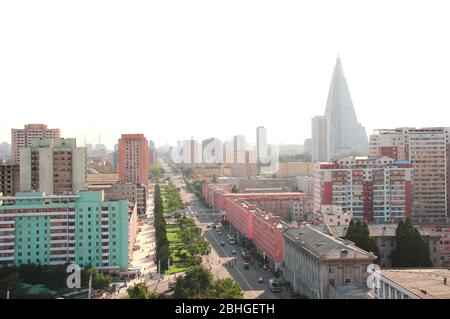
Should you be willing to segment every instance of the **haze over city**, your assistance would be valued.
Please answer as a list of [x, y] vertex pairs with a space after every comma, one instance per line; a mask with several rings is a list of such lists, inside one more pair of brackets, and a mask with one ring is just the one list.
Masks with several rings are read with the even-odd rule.
[[302, 144], [311, 134], [311, 117], [324, 112], [328, 90], [336, 56], [340, 55], [358, 119], [370, 135], [375, 128], [407, 126], [445, 126], [449, 123], [444, 115], [449, 104], [450, 48], [446, 39], [450, 26], [444, 1], [382, 1], [370, 4], [359, 1], [316, 1], [307, 4], [290, 1], [275, 4], [268, 1], [228, 1], [224, 3], [205, 1], [146, 2], [140, 1], [125, 5], [116, 1], [78, 1], [76, 5], [57, 1], [21, 2], [4, 2], [0, 4], [0, 29], [8, 32], [0, 33], [0, 104], [8, 113], [8, 120], [3, 119], [0, 128], [0, 141], [10, 142], [10, 127], [22, 127], [24, 123], [46, 123], [51, 127], [60, 127], [64, 136], [72, 136], [89, 143], [97, 143], [101, 133], [101, 142], [112, 148], [122, 133], [143, 132], [159, 146], [194, 136], [198, 140], [212, 136], [226, 140], [237, 134], [245, 134], [250, 142], [255, 142], [255, 126], [266, 125], [270, 142]]

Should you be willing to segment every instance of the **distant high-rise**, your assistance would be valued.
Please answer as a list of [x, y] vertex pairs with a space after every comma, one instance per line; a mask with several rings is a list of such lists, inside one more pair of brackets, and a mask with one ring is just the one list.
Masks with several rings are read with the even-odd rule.
[[352, 100], [350, 94], [346, 79], [343, 70], [341, 61], [338, 56], [330, 85], [325, 113], [327, 129], [327, 156], [335, 156], [346, 155], [355, 152], [367, 154], [368, 150], [368, 139], [364, 127], [358, 123]]
[[450, 142], [449, 144], [450, 131], [450, 127], [433, 127], [429, 128], [407, 128], [385, 129], [376, 130], [374, 135], [370, 135], [370, 156], [385, 156], [393, 158], [400, 161], [410, 161], [413, 167], [413, 217], [422, 217], [429, 218], [450, 217]]
[[312, 120], [312, 143], [311, 152], [312, 160], [321, 162], [329, 160], [327, 145], [327, 122], [325, 116], [315, 116]]
[[48, 195], [54, 194], [58, 195], [77, 192], [86, 188], [86, 170], [87, 156], [85, 147], [76, 147], [76, 138], [65, 139], [61, 138], [53, 138], [49, 139], [35, 139], [30, 146], [20, 149], [20, 190], [23, 192], [35, 191], [40, 192], [44, 192]]
[[148, 158], [149, 154], [148, 149], [148, 142], [143, 134], [122, 134], [119, 140], [119, 159], [118, 164], [119, 180], [124, 183], [140, 183], [144, 185], [148, 188], [148, 168], [149, 162]]
[[11, 129], [12, 147], [12, 161], [15, 163], [19, 163], [20, 159], [20, 148], [31, 147], [33, 139], [60, 138], [60, 129], [48, 129], [47, 125], [41, 124], [29, 124], [24, 126], [24, 129]]
[[235, 135], [233, 138], [233, 147], [234, 163], [245, 163], [246, 149], [246, 140], [244, 135]]
[[258, 126], [256, 130], [257, 143], [256, 148], [257, 146], [257, 161], [263, 163], [267, 161], [268, 154], [267, 139], [267, 132], [265, 127], [263, 126]]
[[202, 151], [201, 146], [193, 137], [189, 140], [183, 140], [182, 155], [183, 156], [182, 160], [184, 164], [200, 164], [202, 161]]
[[150, 165], [154, 165], [157, 164], [157, 152], [155, 146], [155, 142], [151, 140], [150, 139], [148, 148], [149, 150], [149, 163]]

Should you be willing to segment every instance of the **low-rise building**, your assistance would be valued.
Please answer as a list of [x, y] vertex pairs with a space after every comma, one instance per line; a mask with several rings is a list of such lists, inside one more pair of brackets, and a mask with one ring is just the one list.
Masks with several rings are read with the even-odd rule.
[[450, 299], [450, 282], [449, 284], [450, 273], [450, 269], [434, 268], [408, 268], [406, 269], [398, 269], [380, 270], [374, 278], [374, 282], [375, 286], [373, 292], [373, 297], [377, 299]]
[[278, 169], [276, 173], [276, 177], [285, 177], [306, 176], [311, 175], [313, 174], [314, 164], [313, 162], [283, 162], [278, 164]]
[[440, 237], [440, 246], [441, 266], [446, 267], [450, 267], [450, 218], [420, 218], [414, 219], [414, 224], [420, 225], [420, 229], [428, 230], [434, 233]]
[[[397, 224], [368, 224], [369, 232], [369, 236], [374, 238], [379, 252], [377, 263], [382, 269], [392, 267], [391, 256], [396, 247], [396, 232]], [[430, 260], [436, 268], [441, 266], [441, 258], [440, 235], [434, 232], [421, 227], [417, 227], [422, 237], [428, 245], [429, 249]], [[348, 225], [324, 225], [320, 226], [316, 226], [316, 228], [326, 233], [330, 233], [335, 236], [343, 238], [347, 234]]]
[[303, 199], [298, 199], [296, 200], [292, 199], [289, 204], [290, 206], [290, 214], [291, 220], [296, 221], [312, 221], [313, 215], [313, 198], [308, 196], [307, 196]]
[[356, 285], [361, 286], [366, 285], [368, 275], [367, 270], [368, 266], [376, 259], [376, 256], [359, 248], [347, 241], [323, 233], [309, 225], [303, 224], [298, 228], [290, 228], [284, 232], [284, 267], [283, 271], [285, 280], [289, 281], [295, 292], [314, 299], [324, 299], [331, 298], [336, 295], [335, 290], [341, 286], [350, 285]]
[[348, 212], [338, 205], [322, 205], [320, 210], [314, 213], [314, 225], [321, 224], [325, 224], [331, 226], [348, 226], [352, 218], [352, 213]]

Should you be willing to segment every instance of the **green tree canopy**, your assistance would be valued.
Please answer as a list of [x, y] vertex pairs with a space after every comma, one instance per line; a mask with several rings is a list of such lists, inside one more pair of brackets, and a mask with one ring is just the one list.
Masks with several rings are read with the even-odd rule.
[[353, 242], [356, 246], [369, 252], [373, 252], [374, 254], [378, 256], [379, 252], [374, 238], [370, 237], [370, 232], [367, 224], [358, 220], [355, 222], [351, 220], [346, 234], [344, 238], [349, 240]]
[[400, 221], [396, 230], [396, 248], [392, 254], [392, 267], [432, 267], [429, 254], [429, 248], [427, 244], [423, 239], [417, 228], [416, 229], [408, 218], [406, 221]]

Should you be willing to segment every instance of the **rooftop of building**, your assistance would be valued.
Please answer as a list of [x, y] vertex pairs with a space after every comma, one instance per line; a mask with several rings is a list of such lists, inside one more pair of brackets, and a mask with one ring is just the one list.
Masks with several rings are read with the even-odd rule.
[[[48, 195], [43, 192], [20, 192], [13, 196], [0, 196], [0, 209], [10, 209], [11, 206], [26, 206], [59, 205], [66, 205], [70, 203], [73, 204], [77, 202], [91, 203], [104, 202], [104, 194], [103, 190], [99, 191], [80, 191], [75, 194], [53, 195]], [[121, 202], [119, 201], [109, 201], [112, 202]]]
[[119, 181], [119, 177], [118, 174], [87, 174], [87, 184], [109, 184], [114, 183]]
[[248, 209], [248, 211], [256, 216], [261, 220], [262, 220], [266, 223], [271, 225], [272, 227], [281, 229], [285, 228], [284, 224], [282, 223], [282, 219], [281, 217], [265, 211], [257, 207], [257, 205], [251, 203], [244, 200], [238, 200], [234, 201], [242, 207]]
[[[409, 291], [415, 295], [422, 299], [450, 299], [450, 270], [441, 268], [412, 268], [408, 269], [393, 269], [381, 270], [381, 276]], [[447, 284], [443, 284], [446, 277], [447, 279]]]
[[289, 238], [308, 250], [322, 260], [345, 260], [358, 259], [375, 260], [376, 256], [372, 253], [366, 251], [355, 246], [352, 242], [328, 235], [314, 228], [307, 224], [303, 224], [299, 227], [286, 230], [285, 237]]
[[282, 193], [277, 192], [273, 193], [269, 192], [264, 192], [262, 193], [230, 193], [226, 194], [226, 196], [231, 197], [257, 197], [270, 196], [274, 196], [274, 197], [278, 196], [279, 198], [288, 197], [306, 198], [307, 194], [306, 193], [294, 192], [280, 192]]
[[[370, 224], [368, 225], [370, 236], [373, 237], [395, 237], [396, 235], [397, 224]], [[344, 237], [347, 231], [348, 226], [342, 225], [314, 225], [314, 228], [327, 233], [332, 232], [332, 235], [339, 237]], [[419, 227], [416, 226], [423, 237], [424, 236], [438, 236], [433, 231]]]

